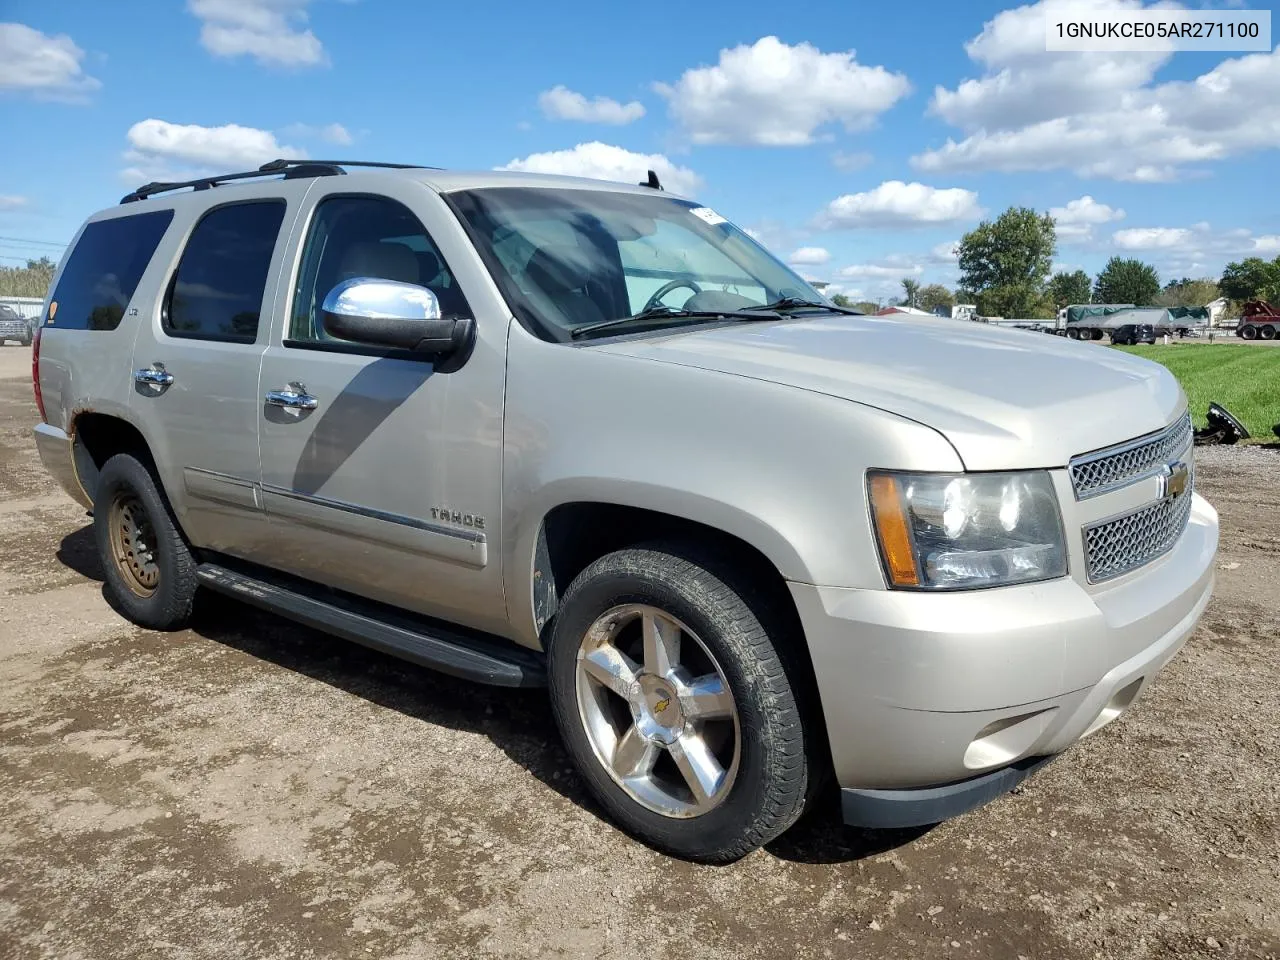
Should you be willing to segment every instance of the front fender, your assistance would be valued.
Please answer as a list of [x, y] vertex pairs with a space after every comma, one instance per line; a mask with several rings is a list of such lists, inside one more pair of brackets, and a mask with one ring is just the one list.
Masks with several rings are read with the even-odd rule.
[[867, 468], [962, 470], [954, 448], [935, 430], [875, 408], [778, 383], [540, 341], [513, 324], [510, 342], [503, 464], [503, 568], [509, 620], [523, 641], [536, 646], [537, 632], [531, 583], [539, 529], [548, 513], [563, 503], [594, 502], [641, 508], [700, 523], [743, 540], [769, 559], [784, 578], [798, 582], [874, 589], [884, 587], [879, 560], [870, 530], [864, 481]]

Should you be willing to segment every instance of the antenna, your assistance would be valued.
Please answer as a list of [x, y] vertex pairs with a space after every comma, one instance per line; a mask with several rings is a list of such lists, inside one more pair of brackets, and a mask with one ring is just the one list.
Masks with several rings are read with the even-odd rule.
[[655, 171], [651, 169], [647, 171], [647, 180], [639, 183], [639, 185], [648, 187], [660, 191], [664, 190]]

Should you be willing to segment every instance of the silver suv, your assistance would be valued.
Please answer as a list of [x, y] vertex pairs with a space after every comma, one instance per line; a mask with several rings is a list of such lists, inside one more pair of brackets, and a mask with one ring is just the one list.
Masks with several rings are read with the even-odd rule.
[[1187, 398], [1162, 366], [1099, 348], [945, 319], [862, 316], [835, 306], [715, 211], [660, 189], [556, 177], [280, 160], [256, 171], [183, 184], [148, 184], [86, 222], [59, 268], [36, 348], [37, 442], [46, 467], [90, 510], [111, 595], [133, 622], [158, 630], [183, 627], [201, 586], [462, 678], [506, 686], [545, 685], [568, 751], [599, 802], [634, 836], [679, 856], [716, 862], [738, 857], [785, 831], [832, 778], [848, 824], [891, 828], [936, 822], [998, 797], [1043, 763], [1122, 714], [1186, 639], [1211, 596], [1217, 514], [1194, 490]]

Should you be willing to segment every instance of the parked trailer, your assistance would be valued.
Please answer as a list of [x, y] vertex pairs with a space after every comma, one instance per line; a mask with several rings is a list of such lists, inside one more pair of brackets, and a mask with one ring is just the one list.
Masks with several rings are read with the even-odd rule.
[[1151, 325], [1157, 334], [1174, 333], [1185, 337], [1196, 327], [1207, 325], [1210, 319], [1210, 310], [1205, 307], [1141, 307], [1119, 304], [1093, 304], [1089, 305], [1072, 305], [1059, 311], [1056, 332], [1071, 339], [1097, 340], [1119, 327], [1131, 325]]

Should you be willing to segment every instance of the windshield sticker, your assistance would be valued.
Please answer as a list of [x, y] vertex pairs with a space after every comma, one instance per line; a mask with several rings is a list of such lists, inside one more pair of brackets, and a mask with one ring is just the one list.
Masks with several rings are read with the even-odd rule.
[[711, 225], [716, 225], [727, 222], [725, 218], [719, 215], [709, 208], [704, 207], [692, 208], [691, 213]]

